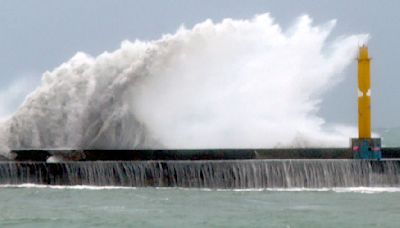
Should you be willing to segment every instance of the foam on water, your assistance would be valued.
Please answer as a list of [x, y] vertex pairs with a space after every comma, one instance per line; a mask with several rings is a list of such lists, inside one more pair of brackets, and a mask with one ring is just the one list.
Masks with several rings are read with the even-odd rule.
[[1, 183], [0, 188], [41, 188], [60, 189], [66, 189], [85, 190], [105, 190], [124, 189], [138, 189], [135, 187], [113, 186], [101, 186], [81, 185], [74, 185], [70, 186], [60, 185], [48, 185], [29, 183], [25, 183], [27, 184], [2, 184]]
[[[230, 189], [221, 189], [199, 188], [188, 188], [174, 187], [172, 188], [158, 187], [154, 189], [167, 190], [174, 189], [190, 191], [221, 191], [248, 192], [308, 192], [325, 192], [348, 193], [370, 193], [368, 194], [377, 193], [393, 193], [400, 192], [400, 187], [364, 187], [355, 187], [333, 188], [270, 188]], [[80, 185], [67, 186], [63, 185], [44, 185], [38, 184], [29, 183], [25, 184], [6, 184], [0, 185], [0, 188], [38, 188], [61, 189], [84, 190], [129, 190], [146, 189], [144, 188], [131, 187], [117, 186], [102, 186]]]
[[55, 69], [44, 73], [41, 85], [27, 97], [21, 107], [6, 121], [0, 125], [0, 150], [31, 148], [95, 148], [99, 149], [164, 148], [221, 148], [315, 146], [347, 146], [349, 136], [355, 133], [353, 128], [332, 124], [327, 128], [324, 119], [317, 115], [323, 94], [341, 79], [341, 72], [354, 60], [358, 44], [366, 42], [367, 35], [349, 35], [327, 40], [336, 22], [332, 20], [324, 24], [314, 24], [309, 16], [303, 16], [287, 29], [283, 29], [268, 13], [243, 20], [225, 19], [217, 24], [208, 19], [190, 29], [182, 27], [174, 34], [168, 34], [155, 41], [124, 41], [119, 49], [110, 53], [106, 52], [96, 57], [80, 52]]

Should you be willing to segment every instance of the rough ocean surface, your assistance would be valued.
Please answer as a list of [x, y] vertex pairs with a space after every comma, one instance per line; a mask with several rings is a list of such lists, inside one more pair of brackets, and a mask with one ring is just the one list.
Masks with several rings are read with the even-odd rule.
[[287, 29], [282, 29], [268, 13], [246, 20], [225, 19], [217, 24], [208, 19], [188, 30], [182, 26], [175, 34], [165, 35], [155, 41], [124, 41], [119, 49], [111, 53], [106, 52], [96, 57], [83, 53], [79, 53], [55, 69], [44, 73], [41, 85], [27, 97], [18, 110], [0, 125], [0, 150], [6, 152], [10, 149], [37, 148], [86, 148], [90, 149], [173, 148], [225, 148], [309, 146], [328, 146], [347, 145], [349, 136], [355, 132], [353, 128], [332, 123], [328, 129], [323, 118], [317, 115], [322, 94], [341, 79], [341, 73], [354, 59], [359, 44], [367, 41], [367, 35], [353, 35], [327, 39], [335, 25], [335, 20], [321, 25], [314, 25], [310, 17], [303, 16]]
[[52, 187], [29, 185], [1, 187], [0, 198], [4, 199], [0, 205], [0, 227], [56, 227], [60, 228], [89, 227], [225, 227], [233, 228], [242, 227], [309, 228], [319, 227], [330, 228], [344, 227], [349, 228], [366, 228], [373, 227], [398, 228], [400, 221], [398, 200], [400, 196], [399, 189], [361, 188], [329, 189], [309, 189], [261, 190], [253, 189], [241, 191], [233, 190], [226, 191], [212, 190], [166, 188], [162, 189], [150, 188], [127, 188], [80, 186], [68, 187], [62, 186]]

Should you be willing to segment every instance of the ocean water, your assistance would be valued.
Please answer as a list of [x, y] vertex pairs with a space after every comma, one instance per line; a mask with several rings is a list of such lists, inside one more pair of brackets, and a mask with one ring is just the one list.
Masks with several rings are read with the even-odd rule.
[[4, 186], [0, 187], [0, 227], [150, 227], [282, 227], [286, 228], [303, 227], [400, 227], [400, 188], [349, 188], [323, 189], [259, 189], [237, 190], [188, 189], [176, 188], [131, 188], [74, 186], [70, 187], [56, 186], [24, 185]]

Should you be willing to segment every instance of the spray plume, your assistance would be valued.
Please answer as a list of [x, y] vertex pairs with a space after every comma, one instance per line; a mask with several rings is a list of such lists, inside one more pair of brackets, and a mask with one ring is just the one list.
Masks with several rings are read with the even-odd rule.
[[6, 121], [0, 126], [3, 150], [27, 148], [89, 148], [93, 149], [172, 148], [221, 148], [313, 146], [347, 146], [349, 134], [355, 129], [348, 127], [334, 127], [329, 130], [325, 128], [325, 120], [317, 115], [322, 94], [335, 83], [345, 67], [354, 60], [358, 43], [366, 41], [367, 35], [344, 36], [328, 43], [327, 39], [335, 24], [335, 20], [322, 25], [313, 25], [309, 16], [302, 16], [289, 29], [283, 30], [267, 13], [248, 20], [226, 19], [219, 23], [207, 20], [189, 29], [182, 27], [174, 34], [164, 35], [161, 39], [147, 42], [139, 41], [132, 42], [124, 41], [119, 49], [111, 53], [104, 53], [95, 58], [79, 52], [68, 61], [52, 71], [44, 73], [41, 85], [27, 97], [21, 107]]

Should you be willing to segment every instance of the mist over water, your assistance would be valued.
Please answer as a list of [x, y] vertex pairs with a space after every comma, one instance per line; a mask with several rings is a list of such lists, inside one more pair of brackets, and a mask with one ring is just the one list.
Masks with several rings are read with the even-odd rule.
[[359, 43], [366, 43], [367, 35], [352, 35], [328, 38], [335, 25], [335, 21], [315, 25], [309, 16], [299, 17], [294, 24], [287, 29], [280, 27], [268, 13], [246, 20], [225, 19], [217, 23], [207, 20], [189, 29], [182, 27], [174, 34], [168, 34], [155, 41], [124, 41], [119, 49], [111, 53], [106, 52], [96, 57], [83, 53], [79, 53], [55, 69], [44, 73], [41, 85], [27, 97], [19, 109], [7, 120], [0, 124], [0, 150], [31, 148], [85, 148], [89, 149], [176, 148], [221, 148], [315, 146], [347, 146], [349, 136], [354, 134], [355, 128], [331, 123], [329, 128], [322, 117], [318, 113], [323, 93], [339, 81], [343, 70], [354, 61]]

